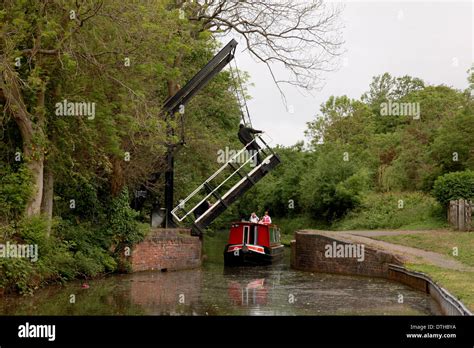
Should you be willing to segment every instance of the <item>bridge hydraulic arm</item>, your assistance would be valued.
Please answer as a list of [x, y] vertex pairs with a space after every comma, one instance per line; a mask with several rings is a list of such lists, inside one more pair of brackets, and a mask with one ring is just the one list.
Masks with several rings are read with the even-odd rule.
[[163, 106], [163, 110], [172, 115], [178, 111], [182, 104], [184, 107], [191, 99], [200, 90], [206, 86], [208, 82], [228, 64], [234, 57], [235, 50], [238, 43], [233, 39], [218, 53], [183, 87], [174, 95], [166, 100]]
[[[234, 40], [232, 40], [218, 53], [190, 80], [177, 93], [166, 100], [163, 106], [163, 111], [171, 117], [189, 102], [194, 95], [207, 85], [209, 81], [225, 67], [234, 57], [236, 47], [238, 43]], [[173, 219], [171, 214], [174, 204], [174, 151], [177, 145], [170, 145], [167, 152], [167, 169], [165, 175], [165, 200], [166, 215], [165, 223], [172, 225]]]

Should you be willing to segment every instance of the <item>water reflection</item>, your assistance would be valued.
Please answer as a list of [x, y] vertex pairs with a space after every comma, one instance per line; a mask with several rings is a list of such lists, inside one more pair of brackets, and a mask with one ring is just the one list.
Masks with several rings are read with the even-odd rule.
[[228, 295], [232, 305], [234, 306], [267, 305], [267, 299], [268, 289], [266, 289], [264, 285], [266, 279], [262, 278], [261, 279], [257, 279], [247, 283], [232, 281], [228, 283]]
[[[420, 315], [439, 314], [439, 308], [429, 296], [400, 284], [382, 279], [376, 279], [303, 272], [290, 269], [288, 257], [277, 265], [261, 267], [231, 268], [223, 268], [222, 253], [225, 238], [217, 239], [206, 240], [206, 249], [209, 259], [201, 269], [173, 272], [144, 272], [127, 275], [117, 275], [89, 282], [89, 289], [81, 289], [81, 282], [72, 282], [62, 287], [52, 286], [39, 291], [32, 297], [9, 297], [0, 299], [0, 313], [8, 315], [213, 315], [363, 315], [367, 314], [382, 315]], [[75, 303], [70, 302], [71, 294], [75, 294]], [[403, 303], [398, 302], [399, 294], [403, 295]]]

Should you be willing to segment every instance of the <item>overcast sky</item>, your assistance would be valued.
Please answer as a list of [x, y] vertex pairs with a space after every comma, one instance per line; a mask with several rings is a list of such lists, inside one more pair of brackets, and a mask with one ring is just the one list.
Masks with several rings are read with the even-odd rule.
[[[305, 139], [306, 122], [312, 120], [319, 111], [320, 105], [332, 95], [346, 95], [352, 98], [358, 98], [367, 90], [373, 76], [388, 72], [393, 76], [408, 75], [421, 78], [428, 84], [444, 84], [461, 90], [467, 87], [467, 71], [474, 61], [473, 40], [473, 5], [471, 1], [456, 2], [452, 1], [424, 1], [420, 2], [394, 1], [375, 2], [369, 1], [347, 1], [342, 3], [343, 8], [341, 19], [343, 26], [344, 54], [341, 58], [341, 66], [338, 70], [324, 75], [325, 85], [321, 90], [312, 92], [313, 96], [304, 96], [294, 88], [286, 88], [287, 103], [294, 109], [293, 113], [288, 112], [284, 105], [267, 69], [263, 64], [257, 63], [244, 51], [244, 43], [240, 42], [236, 55], [239, 68], [248, 72], [254, 85], [248, 90], [253, 99], [248, 102], [254, 128], [264, 130], [273, 139], [273, 143], [288, 146]], [[227, 42], [229, 38], [222, 40]]]

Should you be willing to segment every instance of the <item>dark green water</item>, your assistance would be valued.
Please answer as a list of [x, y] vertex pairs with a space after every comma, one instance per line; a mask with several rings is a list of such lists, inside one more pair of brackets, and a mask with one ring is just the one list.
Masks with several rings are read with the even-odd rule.
[[[90, 288], [81, 289], [82, 282], [71, 282], [63, 286], [51, 286], [36, 292], [34, 296], [20, 297], [7, 297], [0, 300], [0, 314], [7, 315], [422, 315], [439, 314], [439, 307], [429, 296], [398, 283], [380, 279], [322, 274], [297, 271], [289, 268], [289, 250], [286, 250], [286, 259], [279, 264], [266, 267], [259, 267], [225, 270], [223, 266], [222, 253], [226, 238], [225, 232], [216, 237], [205, 240], [205, 251], [207, 258], [202, 269], [174, 272], [144, 272], [126, 275], [115, 275], [101, 279], [88, 281]], [[403, 303], [399, 303], [399, 295], [403, 295]], [[75, 303], [71, 303], [72, 294], [75, 298]]]

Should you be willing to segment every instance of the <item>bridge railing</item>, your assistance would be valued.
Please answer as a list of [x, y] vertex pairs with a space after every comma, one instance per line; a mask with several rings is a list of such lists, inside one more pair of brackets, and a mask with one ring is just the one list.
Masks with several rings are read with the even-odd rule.
[[[222, 196], [228, 191], [228, 185], [232, 186], [232, 181], [237, 177], [241, 177], [246, 176], [249, 171], [265, 162], [266, 159], [274, 153], [269, 145], [273, 140], [265, 133], [256, 135], [253, 141], [249, 143], [239, 151], [232, 156], [215, 172], [200, 185], [176, 206], [171, 212], [174, 218], [180, 223], [196, 211], [197, 208], [208, 201], [219, 201]], [[255, 164], [259, 155], [262, 163]], [[252, 149], [254, 143], [258, 145], [258, 150]], [[231, 170], [230, 175], [226, 170], [230, 168]], [[246, 158], [243, 162], [241, 159], [242, 157]], [[252, 150], [250, 154], [249, 150]]]

